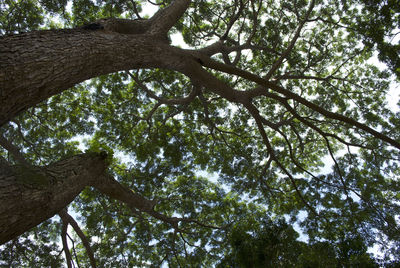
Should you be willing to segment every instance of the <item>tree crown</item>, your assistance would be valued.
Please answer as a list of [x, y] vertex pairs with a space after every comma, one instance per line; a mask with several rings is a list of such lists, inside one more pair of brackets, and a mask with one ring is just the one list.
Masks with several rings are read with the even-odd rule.
[[[11, 166], [21, 162], [19, 155], [30, 165], [41, 167], [84, 152], [106, 152], [108, 168], [107, 173], [123, 186], [151, 202], [151, 207], [131, 208], [128, 201], [101, 194], [104, 188], [85, 188], [69, 207], [76, 212], [84, 234], [88, 239], [99, 267], [162, 265], [179, 266], [257, 267], [294, 265], [305, 266], [376, 266], [379, 261], [389, 263], [392, 258], [399, 258], [399, 201], [400, 114], [386, 103], [391, 83], [399, 76], [398, 44], [391, 40], [399, 26], [399, 5], [394, 2], [315, 0], [280, 1], [250, 0], [212, 1], [158, 0], [153, 3], [140, 0], [66, 1], [40, 0], [18, 1], [1, 1], [0, 27], [3, 43], [26, 32], [64, 28], [101, 38], [111, 36], [146, 43], [147, 38], [154, 44], [149, 54], [161, 53], [142, 67], [129, 53], [123, 58], [109, 59], [117, 68], [62, 90], [19, 113], [1, 127], [1, 154]], [[61, 265], [63, 260], [57, 253], [57, 235], [63, 228], [57, 217], [53, 218], [20, 237], [4, 245], [0, 256], [6, 263], [32, 265]], [[81, 236], [76, 234], [72, 260], [85, 265], [93, 264]], [[380, 260], [373, 260], [366, 250], [378, 243], [385, 256]], [[375, 50], [389, 68], [382, 71], [370, 62]], [[181, 35], [188, 50], [172, 46], [169, 42], [176, 34]], [[153, 17], [144, 17], [143, 7], [147, 2], [159, 9]], [[74, 225], [67, 212], [59, 213], [63, 222]], [[125, 69], [123, 61], [133, 61], [139, 67]], [[10, 141], [20, 154], [14, 152], [5, 143]], [[95, 37], [89, 44], [96, 45]]]

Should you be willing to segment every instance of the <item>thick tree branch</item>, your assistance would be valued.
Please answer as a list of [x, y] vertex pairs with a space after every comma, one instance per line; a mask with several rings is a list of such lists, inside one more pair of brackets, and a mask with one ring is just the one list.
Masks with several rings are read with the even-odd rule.
[[201, 223], [197, 220], [181, 218], [173, 217], [169, 217], [162, 214], [154, 210], [157, 200], [151, 200], [147, 199], [140, 195], [134, 192], [128, 188], [122, 185], [118, 182], [110, 175], [102, 175], [96, 180], [91, 185], [102, 193], [115, 200], [118, 200], [124, 203], [131, 209], [135, 212], [142, 212], [146, 213], [155, 218], [171, 225], [174, 229], [181, 232], [186, 232], [180, 229], [178, 225], [179, 222], [191, 222], [203, 227], [218, 229], [220, 229], [220, 227], [210, 225]]
[[188, 8], [191, 0], [174, 0], [170, 5], [165, 8], [158, 11], [150, 20], [150, 27], [148, 33], [154, 35], [163, 36], [167, 34], [170, 29], [174, 26]]
[[0, 244], [1, 244], [27, 231], [31, 228], [52, 217], [65, 207], [87, 186], [94, 180], [103, 173], [107, 166], [104, 156], [101, 154], [90, 153], [73, 156], [41, 168], [37, 168], [33, 169], [19, 166], [12, 167], [3, 161], [0, 161], [0, 216]]
[[108, 175], [102, 175], [96, 180], [91, 185], [102, 193], [113, 199], [118, 200], [128, 205], [133, 210], [147, 213], [155, 218], [170, 224], [175, 228], [178, 229], [179, 218], [172, 217], [168, 217], [159, 213], [153, 210], [155, 205], [156, 205], [156, 201], [149, 200], [134, 192], [126, 187], [125, 187], [115, 180], [112, 176]]
[[220, 53], [221, 53], [225, 46], [223, 42], [223, 41], [220, 40], [218, 41], [198, 50], [199, 53], [206, 55], [210, 57], [215, 54]]
[[[187, 62], [180, 71], [191, 79], [194, 84], [203, 86], [212, 92], [224, 98], [229, 101], [237, 103], [244, 103], [248, 98], [241, 91], [235, 90], [225, 83], [220, 80], [210, 73], [202, 68], [200, 64], [205, 64], [202, 60], [201, 56], [199, 57], [195, 54], [193, 62]], [[225, 66], [229, 66], [230, 65], [222, 64]]]
[[191, 60], [193, 56], [181, 49], [172, 47], [156, 37], [137, 33], [133, 39], [131, 35], [104, 31], [95, 31], [80, 29], [70, 29], [68, 30], [57, 30], [39, 31], [15, 35], [0, 37], [0, 126], [28, 108], [32, 107], [54, 95], [72, 87], [76, 84], [97, 76], [123, 70], [127, 70], [139, 68], [163, 68], [173, 70], [182, 69], [182, 65], [189, 59]]

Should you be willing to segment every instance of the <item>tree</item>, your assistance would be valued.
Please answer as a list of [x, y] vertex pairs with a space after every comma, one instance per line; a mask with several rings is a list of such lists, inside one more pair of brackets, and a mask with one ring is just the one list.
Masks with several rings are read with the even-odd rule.
[[[190, 0], [156, 1], [159, 10], [151, 17], [142, 17], [143, 0], [64, 1], [42, 0], [16, 1], [1, 1], [0, 74], [0, 144], [2, 148], [0, 166], [0, 241], [3, 245], [0, 259], [7, 265], [44, 266], [60, 266], [64, 260], [59, 255], [61, 245], [69, 268], [76, 262], [85, 266], [113, 267], [156, 266], [167, 264], [172, 267], [253, 265], [293, 263], [293, 259], [299, 257], [304, 265], [376, 265], [367, 252], [368, 247], [379, 243], [387, 263], [399, 257], [399, 187], [400, 115], [387, 106], [386, 99], [391, 79], [391, 71], [382, 71], [368, 62], [374, 51], [374, 41], [382, 54], [382, 39], [368, 39], [370, 32], [354, 26], [360, 21], [367, 25], [376, 25], [369, 19], [376, 10], [367, 5], [361, 12], [359, 1], [291, 1], [240, 0], [222, 1]], [[172, 35], [181, 34], [188, 50], [171, 44]], [[387, 52], [384, 57], [395, 75], [397, 69], [394, 59]], [[299, 242], [294, 226], [298, 226], [309, 242]], [[391, 20], [383, 34], [393, 34], [394, 25]], [[246, 259], [251, 248], [261, 259]], [[398, 18], [398, 9], [392, 8], [393, 17]], [[298, 247], [300, 256], [289, 251]], [[71, 237], [70, 225], [77, 235]]]

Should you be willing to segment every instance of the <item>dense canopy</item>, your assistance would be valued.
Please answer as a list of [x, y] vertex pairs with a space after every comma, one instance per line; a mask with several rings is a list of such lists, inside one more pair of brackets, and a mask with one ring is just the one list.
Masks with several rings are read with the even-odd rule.
[[[296, 0], [284, 1], [262, 0], [0, 0], [0, 216], [0, 266], [20, 267], [362, 267], [395, 266], [400, 258], [400, 116], [397, 91], [400, 71], [399, 47], [400, 5], [398, 0], [377, 1], [369, 0]], [[378, 58], [387, 65], [378, 69]]]

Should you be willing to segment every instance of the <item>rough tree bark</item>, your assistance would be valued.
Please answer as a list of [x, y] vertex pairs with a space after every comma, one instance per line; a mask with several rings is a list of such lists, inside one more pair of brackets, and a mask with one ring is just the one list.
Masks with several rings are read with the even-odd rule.
[[97, 76], [114, 72], [138, 68], [162, 68], [178, 70], [182, 70], [189, 60], [193, 65], [193, 56], [181, 49], [175, 48], [169, 45], [166, 38], [168, 30], [173, 26], [189, 5], [190, 0], [175, 0], [171, 5], [155, 14], [151, 19], [143, 21], [113, 19], [103, 20], [93, 23], [91, 27], [72, 29], [37, 31], [0, 37], [0, 126], [28, 108], [33, 107], [40, 102], [73, 86], [78, 83]]
[[176, 52], [180, 49], [169, 46], [164, 40], [154, 36], [142, 34], [134, 35], [98, 30], [70, 29], [72, 30], [58, 30], [40, 31], [4, 37], [0, 37], [0, 126], [22, 111], [34, 106], [40, 102], [73, 86], [78, 83], [93, 77], [118, 71], [139, 68], [154, 68], [181, 69], [186, 57], [191, 55]]
[[[191, 54], [168, 44], [167, 33], [189, 6], [190, 0], [175, 0], [172, 4], [156, 13], [150, 20], [131, 20], [112, 19], [100, 20], [84, 27], [71, 29], [38, 31], [0, 37], [0, 127], [22, 112], [52, 96], [70, 88], [78, 83], [97, 76], [114, 72], [138, 68], [161, 68], [182, 70], [188, 62], [198, 64]], [[153, 202], [129, 191], [109, 176], [104, 176], [106, 167], [104, 156], [96, 154], [83, 154], [40, 168], [27, 165], [11, 166], [4, 159], [0, 159], [0, 244], [14, 238], [61, 211], [80, 193], [85, 186], [93, 186], [111, 197], [119, 199], [138, 211], [143, 210], [158, 218], [175, 225], [176, 221], [153, 211]], [[110, 184], [109, 188], [102, 184]]]
[[102, 154], [89, 153], [74, 156], [41, 168], [32, 168], [21, 166], [9, 166], [2, 158], [0, 163], [0, 244], [1, 244], [27, 231], [31, 228], [52, 217], [74, 200], [77, 195], [82, 191], [84, 187], [94, 184], [97, 178], [101, 176], [106, 169], [106, 155]]

